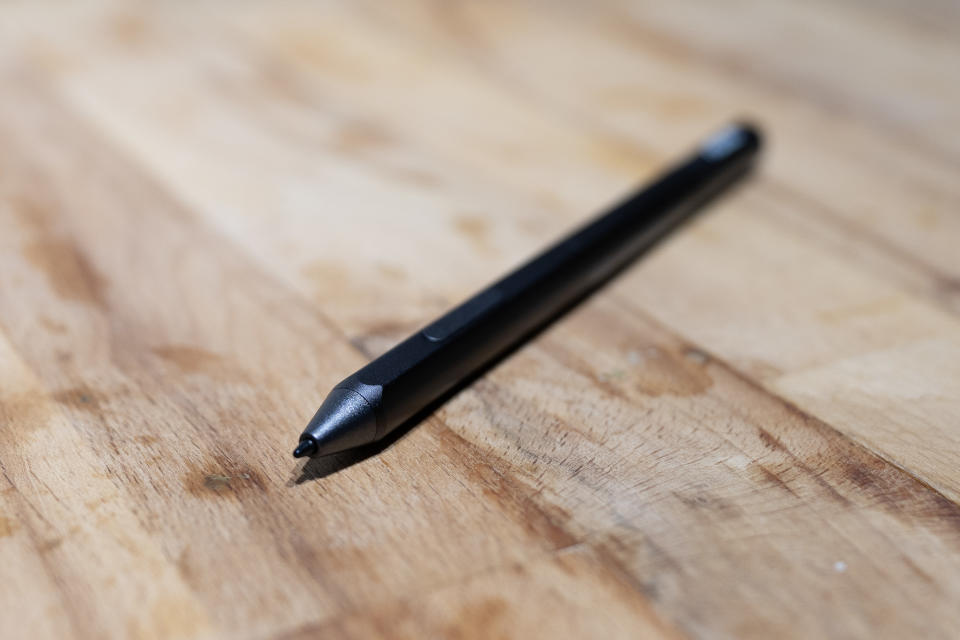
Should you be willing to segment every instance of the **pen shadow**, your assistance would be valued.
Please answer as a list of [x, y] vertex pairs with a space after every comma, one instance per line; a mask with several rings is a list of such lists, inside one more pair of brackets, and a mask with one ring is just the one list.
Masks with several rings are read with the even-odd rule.
[[431, 413], [436, 409], [432, 407], [430, 411], [409, 421], [389, 434], [378, 442], [336, 454], [308, 458], [305, 463], [296, 467], [291, 481], [287, 486], [294, 486], [333, 475], [378, 455], [390, 447], [404, 436]]
[[388, 449], [405, 436], [422, 421], [434, 413], [437, 409], [515, 353], [593, 295], [651, 251], [661, 245], [664, 237], [689, 224], [704, 207], [732, 196], [743, 187], [742, 177], [754, 170], [752, 164], [745, 167], [726, 184], [702, 195], [694, 201], [687, 204], [685, 213], [665, 230], [661, 236], [596, 285], [575, 299], [535, 328], [518, 339], [515, 343], [477, 371], [473, 373], [378, 442], [341, 453], [328, 456], [308, 458], [305, 464], [294, 469], [292, 478], [287, 486], [294, 486], [333, 475], [378, 455]]

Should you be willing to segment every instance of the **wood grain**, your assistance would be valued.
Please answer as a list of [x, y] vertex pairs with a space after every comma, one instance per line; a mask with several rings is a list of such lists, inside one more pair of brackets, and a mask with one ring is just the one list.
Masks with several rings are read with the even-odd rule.
[[[159, 638], [955, 637], [960, 621], [960, 480], [956, 416], [960, 414], [960, 302], [958, 144], [960, 45], [953, 36], [960, 16], [948, 3], [762, 2], [448, 3], [408, 0], [393, 2], [164, 5], [11, 3], [0, 7], [0, 348], [0, 637]], [[378, 455], [294, 464], [288, 449], [326, 390], [346, 374], [638, 183], [715, 126], [745, 112], [763, 123], [771, 143], [760, 174]]]

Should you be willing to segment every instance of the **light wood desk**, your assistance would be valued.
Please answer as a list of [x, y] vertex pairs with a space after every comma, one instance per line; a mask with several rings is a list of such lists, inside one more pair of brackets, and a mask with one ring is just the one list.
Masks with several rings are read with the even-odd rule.
[[[364, 2], [335, 3], [2, 3], [0, 14], [0, 635], [4, 638], [607, 638], [958, 637], [960, 612], [960, 12], [952, 2], [711, 2]], [[751, 115], [767, 129], [770, 148], [758, 175], [380, 455], [336, 473], [302, 471], [289, 454], [300, 430], [332, 383], [647, 178], [715, 127], [738, 115]]]

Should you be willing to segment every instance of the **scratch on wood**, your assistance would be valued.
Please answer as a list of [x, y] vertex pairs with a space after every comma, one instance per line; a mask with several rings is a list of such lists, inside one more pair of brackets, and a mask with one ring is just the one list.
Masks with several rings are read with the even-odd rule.
[[777, 474], [772, 471], [767, 467], [761, 464], [752, 461], [747, 467], [747, 471], [756, 479], [762, 483], [777, 487], [795, 496], [797, 495], [791, 487]]
[[195, 465], [183, 476], [183, 482], [188, 493], [196, 496], [203, 497], [234, 495], [245, 495], [252, 491], [261, 492], [266, 489], [261, 475], [249, 466], [242, 463], [234, 462], [224, 458], [220, 458], [203, 465]]

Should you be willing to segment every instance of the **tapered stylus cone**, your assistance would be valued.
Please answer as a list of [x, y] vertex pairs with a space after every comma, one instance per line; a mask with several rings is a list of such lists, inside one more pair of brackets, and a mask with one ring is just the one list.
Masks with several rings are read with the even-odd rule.
[[297, 447], [294, 452], [294, 457], [329, 455], [371, 443], [376, 439], [376, 418], [373, 408], [360, 394], [353, 390], [342, 388], [335, 388], [327, 397], [304, 431]]

